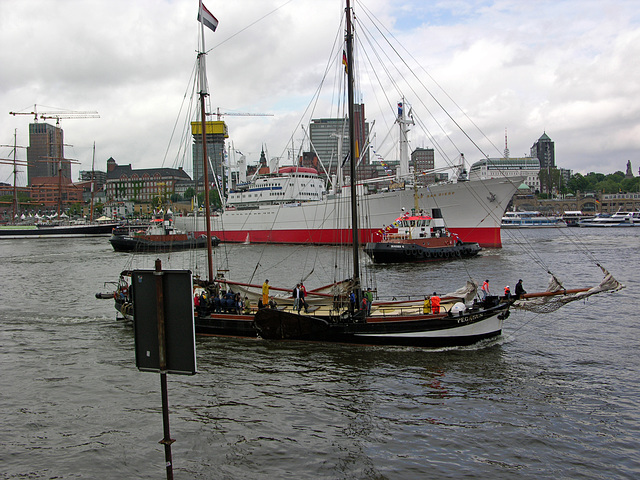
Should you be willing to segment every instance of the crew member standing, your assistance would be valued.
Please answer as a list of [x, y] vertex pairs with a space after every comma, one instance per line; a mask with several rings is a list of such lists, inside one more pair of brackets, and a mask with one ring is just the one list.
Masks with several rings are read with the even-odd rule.
[[515, 297], [516, 299], [520, 299], [526, 292], [523, 287], [522, 283], [522, 279], [519, 279], [515, 287]]
[[482, 299], [483, 301], [486, 300], [487, 296], [490, 295], [489, 286], [489, 281], [490, 280], [486, 279], [481, 288]]
[[440, 297], [436, 295], [438, 293], [434, 292], [430, 300], [431, 302], [431, 309], [433, 314], [438, 314], [440, 309]]
[[303, 283], [301, 281], [299, 289], [300, 304], [299, 308], [304, 308], [306, 314], [307, 312], [308, 314], [308, 305], [306, 302], [306, 293], [307, 295], [306, 289]]
[[423, 313], [426, 314], [430, 314], [431, 312], [431, 302], [430, 298], [425, 298], [423, 306]]
[[296, 310], [299, 314], [300, 308], [300, 284], [297, 284], [292, 293], [294, 298], [293, 309]]
[[367, 288], [367, 290], [364, 294], [367, 300], [367, 313], [368, 317], [371, 313], [371, 309], [373, 300], [373, 293], [371, 290], [371, 288]]
[[269, 302], [269, 288], [270, 288], [268, 279], [266, 279], [262, 286], [262, 302], [263, 306], [267, 306]]

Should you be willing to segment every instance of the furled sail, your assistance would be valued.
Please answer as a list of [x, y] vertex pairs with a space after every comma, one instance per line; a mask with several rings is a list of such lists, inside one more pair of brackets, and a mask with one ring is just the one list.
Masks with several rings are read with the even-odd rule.
[[548, 287], [546, 292], [531, 294], [525, 294], [523, 299], [516, 300], [512, 306], [514, 308], [530, 311], [537, 313], [549, 313], [554, 311], [566, 304], [574, 301], [583, 299], [596, 294], [606, 292], [615, 292], [625, 287], [625, 285], [616, 280], [605, 268], [599, 265], [604, 274], [602, 281], [596, 286], [587, 289], [569, 290], [565, 289], [560, 281], [552, 274]]

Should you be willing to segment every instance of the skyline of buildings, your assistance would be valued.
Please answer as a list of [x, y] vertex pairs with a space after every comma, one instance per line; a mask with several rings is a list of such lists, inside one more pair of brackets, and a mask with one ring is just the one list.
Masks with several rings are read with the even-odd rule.
[[[107, 160], [107, 171], [80, 171], [78, 184], [72, 181], [71, 162], [64, 158], [64, 131], [57, 126], [44, 122], [29, 124], [29, 144], [27, 148], [28, 172], [28, 188], [33, 199], [49, 206], [56, 202], [71, 203], [90, 197], [92, 175], [95, 180], [96, 191], [104, 185], [104, 200], [121, 201], [125, 199], [148, 201], [160, 192], [183, 194], [189, 186], [196, 189], [203, 184], [202, 131], [200, 122], [191, 122], [193, 179], [182, 168], [174, 169], [161, 168], [135, 169], [130, 165], [118, 165], [112, 157]], [[469, 173], [470, 180], [505, 176], [522, 175], [526, 177], [525, 183], [534, 191], [543, 191], [538, 172], [556, 168], [555, 144], [544, 131], [531, 147], [531, 157], [510, 158], [505, 147], [505, 158], [487, 158], [472, 164]], [[319, 118], [310, 120], [309, 131], [312, 151], [305, 151], [292, 163], [315, 168], [329, 180], [338, 168], [338, 141], [342, 141], [342, 164], [348, 153], [348, 119]], [[221, 180], [219, 186], [224, 189], [227, 178], [231, 179], [230, 189], [234, 187], [239, 175], [226, 175], [226, 141], [229, 137], [228, 128], [224, 121], [206, 121], [207, 155], [210, 160], [210, 183], [215, 183], [214, 178]], [[358, 170], [358, 180], [387, 176], [391, 182], [398, 164], [397, 160], [386, 161], [373, 152], [371, 158], [367, 147]], [[410, 167], [420, 172], [434, 169], [436, 162], [434, 148], [417, 147], [410, 151]], [[365, 145], [369, 134], [369, 124], [365, 121], [364, 104], [355, 105], [357, 145]], [[419, 183], [429, 183], [443, 180], [443, 175], [429, 174], [419, 178]], [[272, 163], [263, 153], [257, 167], [243, 163], [250, 175], [264, 163]], [[557, 168], [566, 183], [572, 171]], [[320, 166], [318, 157], [324, 160], [326, 171]]]

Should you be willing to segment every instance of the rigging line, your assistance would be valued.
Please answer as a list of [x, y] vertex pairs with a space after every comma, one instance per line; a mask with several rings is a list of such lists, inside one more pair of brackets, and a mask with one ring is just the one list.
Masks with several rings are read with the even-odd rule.
[[[393, 85], [395, 87], [396, 93], [401, 94], [401, 90], [396, 82], [390, 74], [385, 62], [381, 59], [377, 49], [375, 49], [372, 43], [371, 38], [367, 33], [365, 26], [359, 23], [362, 27], [359, 31], [363, 32], [362, 36], [366, 39], [371, 47], [371, 50], [376, 54], [379, 64], [385, 73], [386, 73], [389, 80]], [[369, 65], [371, 66], [377, 81], [380, 86], [383, 84], [378, 75], [373, 63], [360, 39], [361, 35], [355, 38], [362, 49]], [[382, 89], [384, 96], [387, 100], [389, 108], [393, 111], [394, 103], [389, 98], [386, 93], [386, 89]]]
[[190, 86], [196, 82], [192, 81], [195, 77], [195, 73], [197, 70], [197, 61], [195, 63], [189, 78], [188, 86], [183, 96], [183, 99], [173, 127], [161, 165], [164, 167], [164, 165], [168, 155], [169, 149], [176, 131], [179, 120], [186, 101]]
[[383, 33], [375, 23], [374, 25], [380, 33], [394, 53], [397, 55], [400, 60], [409, 70], [416, 79], [423, 87], [427, 93], [432, 99], [441, 109], [445, 114], [463, 134], [477, 149], [484, 157], [489, 158], [479, 146], [466, 132], [461, 126], [444, 107], [442, 104], [419, 78], [407, 63], [399, 54], [397, 50], [386, 38]]
[[[298, 123], [292, 131], [292, 133], [286, 145], [293, 142], [293, 138], [298, 127], [302, 125], [303, 121], [309, 113], [309, 117], [313, 115], [320, 99], [320, 95], [321, 93], [329, 73], [334, 65], [340, 62], [336, 60], [337, 58], [336, 51], [339, 51], [338, 45], [343, 44], [340, 40], [341, 36], [341, 32], [342, 22], [341, 22], [335, 36], [333, 45], [320, 82], [309, 103], [302, 114]], [[283, 159], [287, 146], [282, 151], [280, 155]], [[332, 98], [331, 105], [335, 103]]]
[[[392, 50], [424, 89], [427, 93], [440, 108], [444, 113], [458, 128], [462, 133], [476, 148], [485, 158], [489, 158], [488, 156], [444, 107], [443, 105], [427, 87], [403, 58], [399, 54], [396, 48], [390, 42], [370, 16], [373, 24]], [[450, 97], [435, 80], [422, 67], [422, 69], [450, 99]], [[423, 106], [429, 111], [428, 107], [422, 101], [413, 88], [409, 84], [409, 87], [416, 95]], [[497, 150], [495, 146], [475, 124], [471, 122], [481, 134]], [[389, 32], [389, 35], [406, 51], [400, 42]], [[509, 178], [503, 173], [502, 169], [498, 167], [497, 170], [507, 179]], [[407, 51], [410, 57], [420, 66], [416, 59]], [[432, 118], [440, 125], [435, 116], [431, 114]], [[453, 145], [453, 141], [449, 135], [447, 137]], [[462, 111], [458, 105], [453, 102], [456, 107]], [[463, 111], [464, 116], [469, 119], [469, 117]], [[446, 136], [446, 132], [441, 125], [442, 130]], [[400, 73], [397, 67], [396, 70]], [[454, 143], [454, 147], [457, 148]], [[366, 9], [364, 9], [366, 14]]]
[[[386, 52], [364, 26], [361, 28], [369, 34], [364, 36], [368, 41], [376, 55], [381, 66], [386, 73], [389, 80], [395, 87], [399, 96], [404, 96], [402, 90], [392, 77], [389, 70], [386, 66], [386, 63], [389, 63], [395, 66], [395, 62], [386, 53]], [[424, 102], [420, 100], [420, 96], [416, 90], [411, 85], [407, 83], [408, 87], [429, 115], [444, 134], [458, 153], [460, 153], [460, 149], [455, 144], [451, 136], [447, 134], [445, 129], [435, 115]], [[434, 136], [427, 128], [423, 126], [429, 138], [435, 143], [437, 143]], [[441, 147], [439, 151], [447, 161], [451, 164], [448, 156]], [[383, 61], [377, 51], [383, 51], [388, 62]], [[398, 74], [404, 79], [404, 76], [402, 72], [396, 66], [395, 69]], [[374, 49], [374, 42], [379, 47]], [[378, 83], [382, 86], [382, 82], [378, 79]], [[373, 69], [373, 63], [369, 60], [372, 67]], [[429, 90], [425, 86], [425, 90]], [[410, 66], [408, 71], [411, 71]], [[393, 105], [390, 106], [393, 110]]]
[[[301, 127], [303, 117], [304, 119], [309, 111], [315, 111], [315, 106], [318, 104], [321, 92], [330, 70], [335, 61], [335, 50], [338, 43], [337, 39], [340, 38], [340, 30], [339, 28], [334, 41], [334, 45], [333, 50], [325, 67], [322, 79], [308, 106], [306, 108], [298, 124]], [[272, 227], [275, 225], [283, 207], [281, 206], [276, 209], [276, 214], [272, 223]], [[297, 132], [297, 125], [290, 138], [288, 143], [292, 141], [296, 130]], [[265, 251], [266, 243], [262, 250], [260, 257], [261, 258]], [[284, 155], [284, 149], [281, 156], [282, 158]]]
[[[495, 144], [491, 141], [455, 101], [421, 64], [417, 60], [395, 37], [377, 18], [377, 17], [360, 2], [358, 2], [369, 18], [373, 17], [377, 23], [374, 24], [385, 40], [386, 38], [383, 32], [378, 28], [378, 24], [384, 27], [391, 38], [393, 38], [398, 44], [416, 64], [429, 78], [462, 113], [463, 115], [493, 147], [500, 154], [502, 154]], [[472, 142], [485, 157], [489, 157], [472, 141]], [[436, 103], [440, 104], [425, 86], [425, 88], [436, 102]], [[422, 85], [422, 83], [408, 65], [407, 66], [409, 69], [419, 81]], [[443, 111], [448, 115], [447, 111], [443, 107]], [[389, 44], [392, 49], [396, 51], [394, 47], [390, 44]], [[456, 125], [460, 128], [456, 122], [452, 119]], [[462, 132], [466, 134], [461, 128]]]
[[255, 25], [284, 7], [295, 0], [289, 0], [284, 3], [256, 20], [227, 38], [209, 49], [204, 53], [206, 54], [219, 47], [227, 42]]
[[[545, 270], [549, 274], [553, 275], [549, 267], [538, 253], [526, 236], [523, 230], [517, 229], [517, 233], [512, 230], [514, 229], [506, 229], [509, 235], [519, 248], [535, 262], [539, 266]], [[523, 241], [520, 241], [518, 237], [518, 233]]]
[[[449, 135], [446, 134], [446, 132], [441, 124], [430, 110], [426, 104], [422, 101], [413, 88], [409, 84], [409, 87], [416, 96], [420, 102], [436, 123], [445, 134], [456, 150], [460, 153], [460, 151], [455, 144]], [[427, 92], [436, 102], [445, 113], [450, 118], [455, 122], [451, 116], [438, 101], [424, 84], [418, 78], [418, 80], [422, 85]], [[407, 67], [412, 74], [417, 78], [415, 74], [405, 61], [399, 55], [397, 51], [387, 40], [387, 42], [392, 49], [400, 59]], [[476, 146], [480, 152], [484, 154], [482, 151], [462, 128], [456, 123], [456, 124], [467, 138]], [[442, 154], [444, 158], [448, 159], [448, 157], [440, 145], [436, 142], [434, 143], [438, 146], [438, 151]], [[435, 138], [430, 133], [428, 129], [424, 125], [424, 124], [421, 120], [420, 123], [432, 139]], [[480, 200], [479, 196], [475, 191], [471, 194], [478, 200]], [[378, 27], [378, 30], [385, 40], [387, 39]], [[396, 71], [401, 75], [403, 74], [396, 67]], [[505, 176], [506, 180], [512, 182], [513, 184], [512, 180]], [[392, 60], [387, 56], [390, 62]], [[386, 70], [386, 66], [382, 68]], [[451, 165], [450, 159], [448, 162]], [[363, 25], [360, 22], [359, 25]], [[367, 31], [363, 28], [362, 30]], [[383, 49], [380, 47], [381, 51]], [[391, 76], [388, 74], [389, 78]], [[487, 212], [491, 213], [490, 211]]]
[[565, 228], [570, 229], [572, 227], [559, 227], [561, 234], [565, 236], [570, 242], [580, 250], [592, 261], [599, 266], [602, 265], [593, 252], [589, 250], [585, 243], [580, 240], [580, 236], [575, 233], [571, 232], [565, 232]]

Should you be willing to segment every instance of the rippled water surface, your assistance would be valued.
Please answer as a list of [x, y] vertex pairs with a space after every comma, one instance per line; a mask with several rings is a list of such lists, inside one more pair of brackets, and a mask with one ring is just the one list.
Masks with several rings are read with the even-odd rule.
[[[640, 474], [640, 381], [638, 296], [640, 228], [607, 232], [578, 229], [503, 233], [504, 249], [486, 250], [471, 261], [430, 265], [374, 266], [375, 280], [366, 278], [385, 297], [454, 291], [468, 278], [489, 279], [495, 292], [522, 278], [528, 291], [545, 290], [550, 269], [570, 288], [600, 282], [596, 259], [628, 287], [622, 291], [572, 303], [551, 314], [512, 313], [499, 340], [466, 349], [432, 350], [276, 342], [227, 338], [197, 338], [198, 375], [168, 377], [175, 478], [402, 479], [443, 478], [638, 478]], [[113, 252], [105, 237], [92, 239], [0, 240], [0, 346], [1, 390], [0, 478], [161, 478], [165, 476], [159, 375], [135, 369], [132, 328], [116, 320], [112, 303], [93, 298], [129, 264], [131, 257]], [[217, 257], [228, 255], [233, 279], [261, 283], [266, 276], [272, 284], [290, 287], [305, 274], [307, 288], [323, 285], [334, 264], [348, 261], [347, 254], [328, 247], [237, 245], [217, 248]], [[196, 258], [186, 253], [162, 257], [167, 268], [188, 268]], [[137, 266], [151, 268], [155, 256], [136, 257]]]

